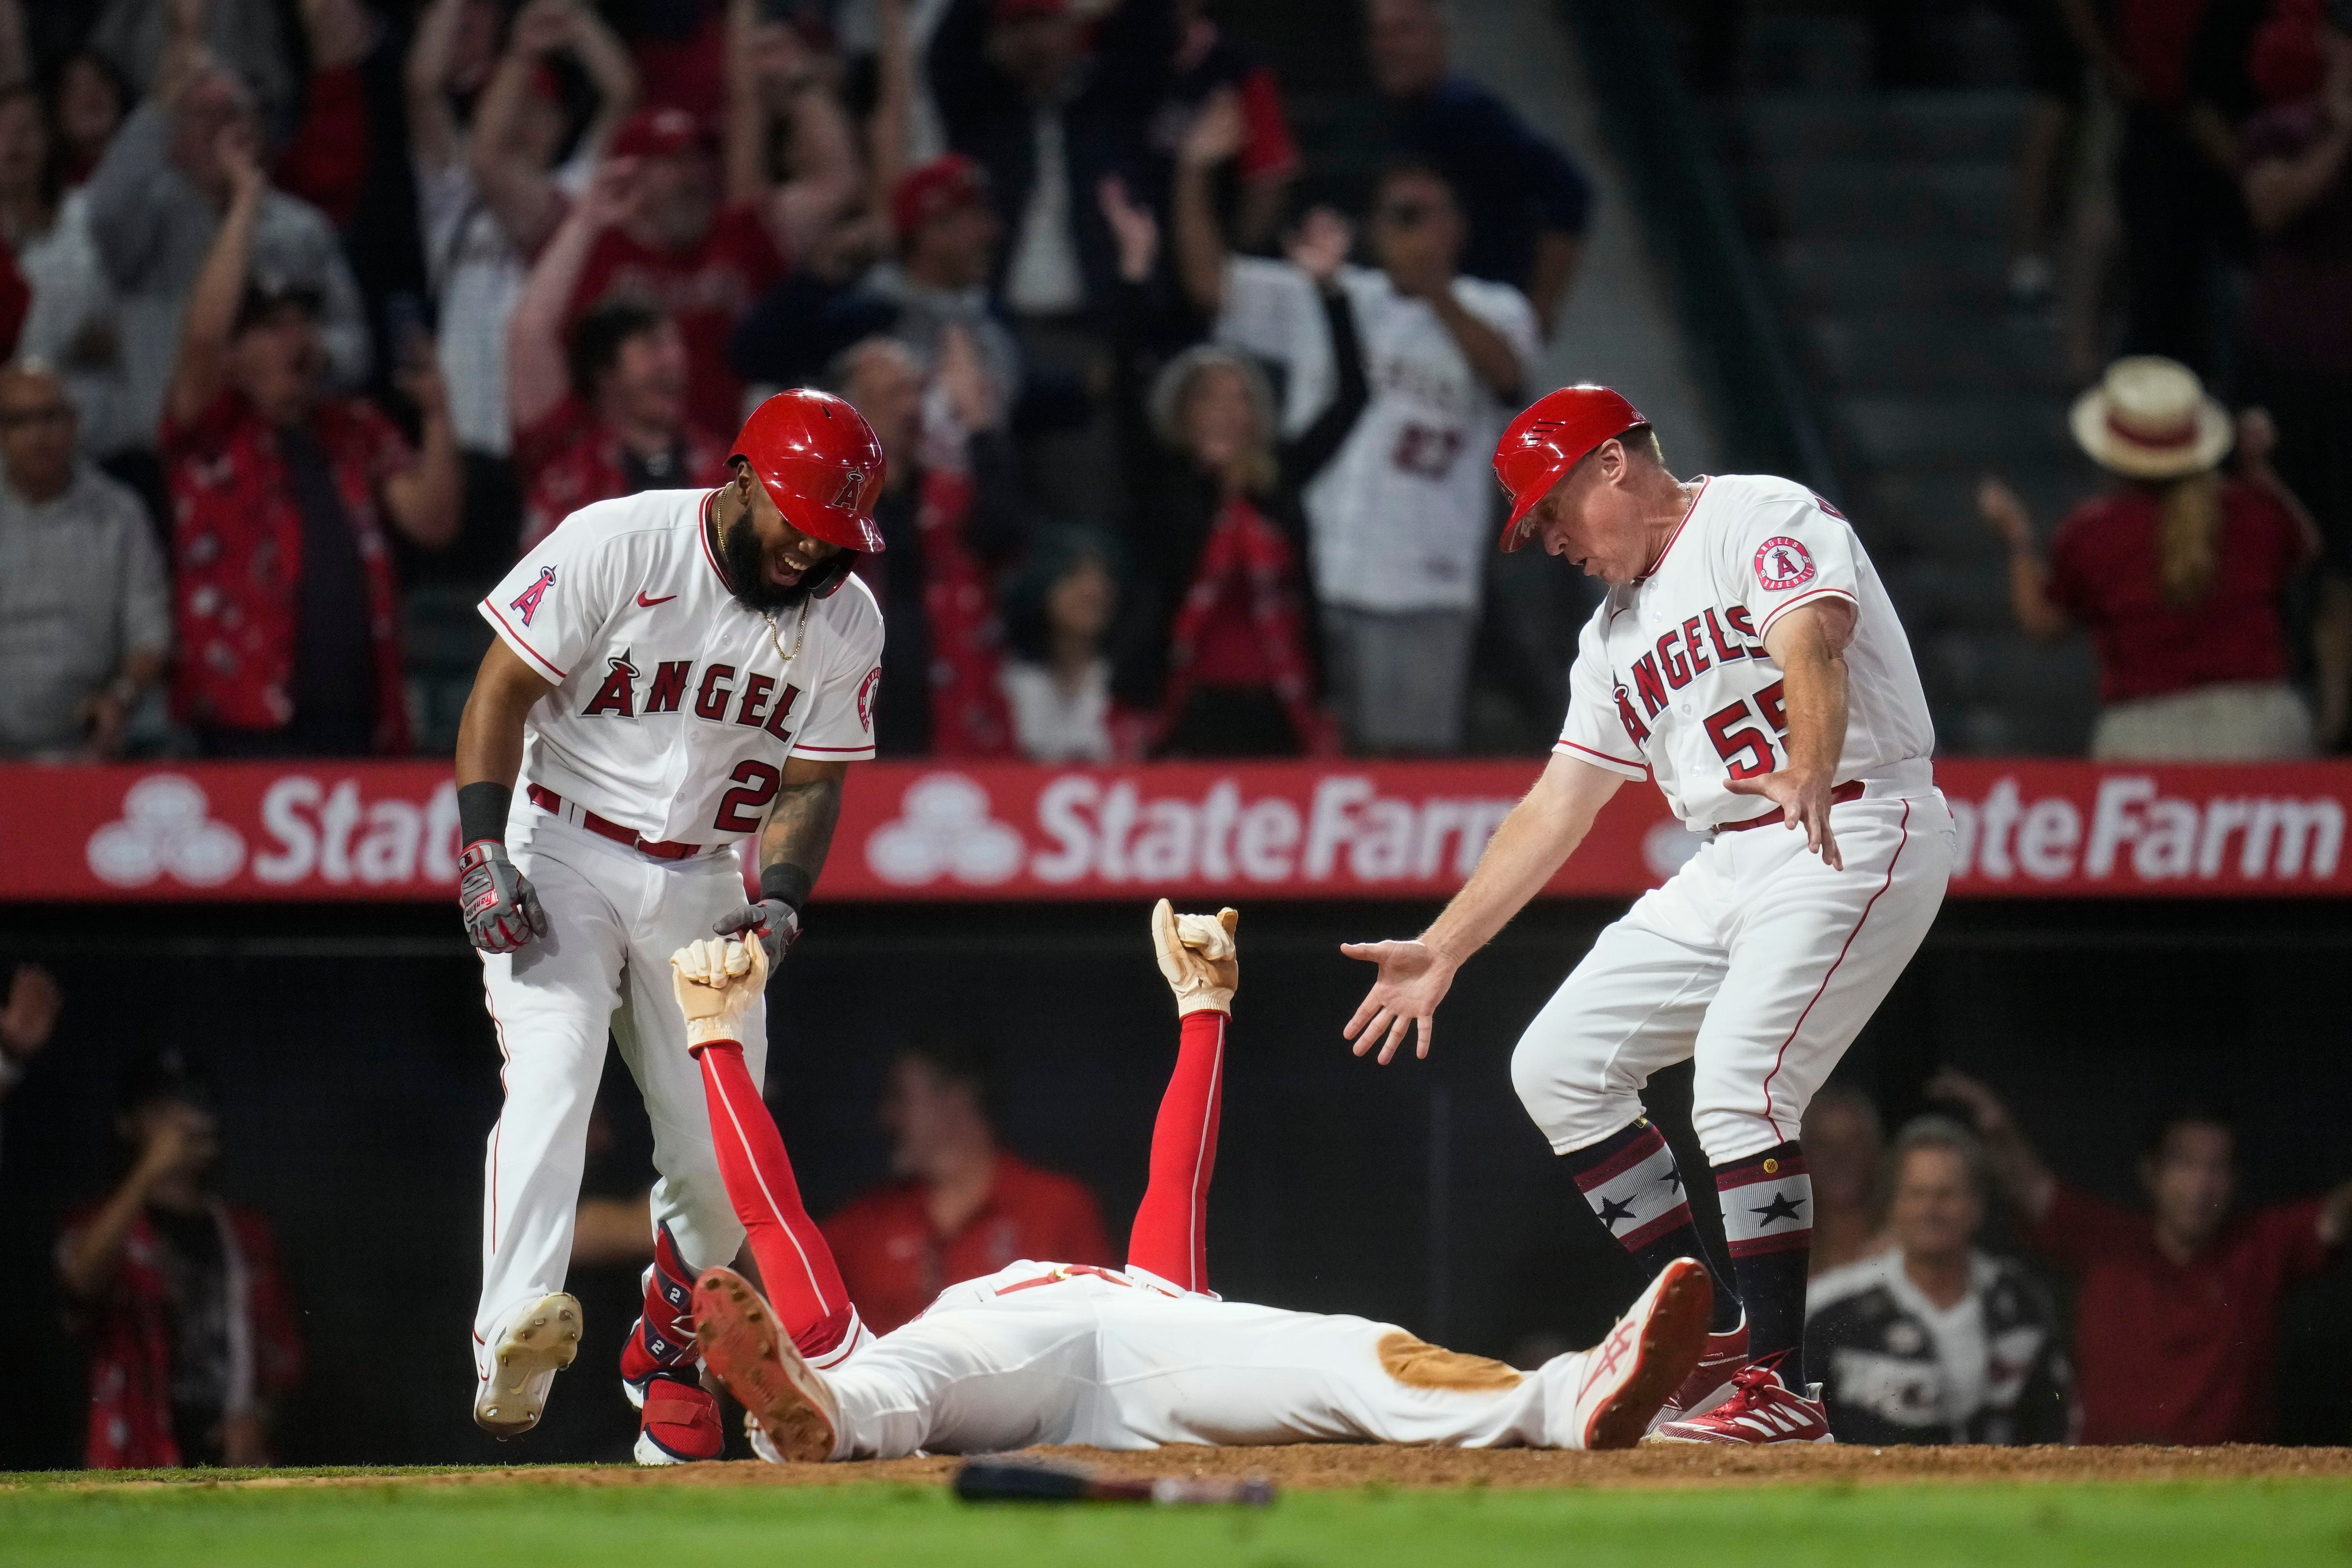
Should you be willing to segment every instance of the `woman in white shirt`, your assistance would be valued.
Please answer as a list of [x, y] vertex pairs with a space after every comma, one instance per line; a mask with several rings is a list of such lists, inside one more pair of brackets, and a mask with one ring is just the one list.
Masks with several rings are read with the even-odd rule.
[[1001, 676], [1020, 749], [1030, 760], [1042, 763], [1107, 763], [1115, 755], [1112, 668], [1106, 646], [1120, 600], [1116, 544], [1092, 530], [1068, 528], [1041, 537], [1029, 564], [1005, 595], [1006, 631], [1011, 651]]

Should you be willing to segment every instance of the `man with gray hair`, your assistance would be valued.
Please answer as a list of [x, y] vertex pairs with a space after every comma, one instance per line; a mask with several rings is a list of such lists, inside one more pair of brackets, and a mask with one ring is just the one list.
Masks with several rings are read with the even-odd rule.
[[1891, 1249], [1814, 1278], [1809, 1293], [1806, 1365], [1822, 1378], [1832, 1428], [1840, 1442], [1871, 1444], [2025, 1444], [2071, 1441], [2076, 1433], [2072, 1374], [2053, 1305], [2041, 1283], [2015, 1262], [1990, 1258], [1975, 1246], [1985, 1215], [1987, 1179], [1984, 1149], [1975, 1134], [1947, 1116], [1915, 1119], [1897, 1134], [1885, 1163], [1882, 1184]]
[[143, 508], [134, 493], [81, 460], [77, 451], [77, 416], [58, 376], [44, 364], [22, 361], [0, 368], [0, 756], [103, 760], [119, 754], [131, 711], [163, 671], [171, 645], [171, 609], [164, 565]]

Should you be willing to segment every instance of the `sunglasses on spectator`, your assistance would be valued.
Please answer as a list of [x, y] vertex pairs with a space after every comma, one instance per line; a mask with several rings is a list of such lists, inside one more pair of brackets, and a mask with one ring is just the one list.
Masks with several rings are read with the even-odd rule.
[[1396, 201], [1383, 204], [1377, 211], [1376, 217], [1381, 223], [1402, 228], [1414, 228], [1436, 216], [1436, 208], [1433, 204], [1420, 201]]
[[37, 408], [10, 412], [0, 412], [0, 430], [16, 430], [41, 426], [68, 423], [75, 417], [75, 412], [69, 405], [57, 404]]

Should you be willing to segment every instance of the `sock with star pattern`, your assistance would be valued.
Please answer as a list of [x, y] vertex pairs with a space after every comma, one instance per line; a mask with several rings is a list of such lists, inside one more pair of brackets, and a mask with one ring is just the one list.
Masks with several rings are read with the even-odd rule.
[[1801, 1396], [1805, 1394], [1802, 1346], [1812, 1213], [1812, 1195], [1807, 1166], [1798, 1143], [1791, 1141], [1741, 1160], [1713, 1167], [1739, 1295], [1748, 1311], [1750, 1359], [1775, 1364], [1784, 1385]]
[[1608, 1139], [1562, 1155], [1581, 1194], [1612, 1237], [1633, 1257], [1647, 1277], [1653, 1278], [1675, 1258], [1688, 1257], [1706, 1265], [1715, 1287], [1712, 1328], [1721, 1333], [1738, 1325], [1742, 1305], [1725, 1271], [1708, 1252], [1693, 1220], [1681, 1175], [1670, 1148], [1655, 1127], [1643, 1117]]

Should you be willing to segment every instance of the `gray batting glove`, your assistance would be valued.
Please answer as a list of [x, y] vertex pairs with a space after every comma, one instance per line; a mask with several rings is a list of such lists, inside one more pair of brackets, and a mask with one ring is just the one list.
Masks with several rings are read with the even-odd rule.
[[780, 900], [765, 899], [739, 908], [713, 924], [713, 932], [720, 936], [741, 934], [748, 939], [756, 938], [763, 951], [768, 968], [772, 973], [801, 931], [801, 922], [795, 910]]
[[488, 953], [510, 953], [550, 931], [550, 921], [530, 882], [512, 864], [502, 843], [487, 839], [467, 845], [459, 858], [459, 900], [468, 939], [477, 949]]

